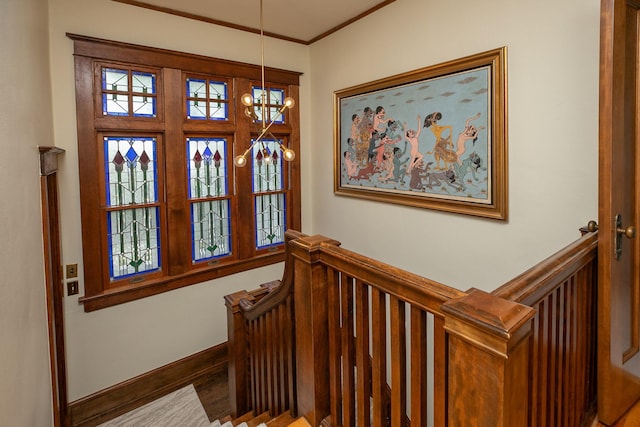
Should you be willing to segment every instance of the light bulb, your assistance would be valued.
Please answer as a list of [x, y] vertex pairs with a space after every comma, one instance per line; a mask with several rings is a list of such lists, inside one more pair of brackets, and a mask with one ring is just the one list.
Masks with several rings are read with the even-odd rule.
[[247, 162], [246, 158], [242, 155], [239, 155], [235, 157], [234, 162], [237, 167], [243, 167], [245, 166]]
[[271, 163], [272, 157], [271, 159], [271, 155], [268, 149], [265, 147], [263, 150], [263, 159], [267, 164]]
[[286, 97], [284, 100], [284, 106], [288, 107], [286, 108], [291, 108], [295, 105], [295, 101], [294, 99], [290, 97]]
[[289, 149], [291, 148], [286, 148], [283, 152], [283, 157], [285, 161], [290, 161], [294, 160], [296, 155], [294, 151], [295, 150]]
[[246, 93], [241, 96], [241, 103], [246, 106], [249, 107], [253, 105], [253, 99], [251, 95], [247, 93]]

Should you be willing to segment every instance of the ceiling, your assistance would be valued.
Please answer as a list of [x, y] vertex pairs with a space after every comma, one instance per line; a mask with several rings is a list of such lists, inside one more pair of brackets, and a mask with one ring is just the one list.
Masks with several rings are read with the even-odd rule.
[[[265, 35], [305, 44], [310, 44], [371, 13], [394, 2], [396, 0], [263, 0], [263, 25]], [[260, 0], [112, 0], [118, 2], [202, 21], [252, 32], [260, 32]]]

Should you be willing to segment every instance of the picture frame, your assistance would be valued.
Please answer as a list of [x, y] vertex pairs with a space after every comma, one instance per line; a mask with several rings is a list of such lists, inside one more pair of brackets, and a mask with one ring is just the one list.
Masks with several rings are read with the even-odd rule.
[[508, 199], [506, 57], [506, 46], [496, 49], [344, 89], [334, 92], [334, 194], [506, 221], [508, 214]]

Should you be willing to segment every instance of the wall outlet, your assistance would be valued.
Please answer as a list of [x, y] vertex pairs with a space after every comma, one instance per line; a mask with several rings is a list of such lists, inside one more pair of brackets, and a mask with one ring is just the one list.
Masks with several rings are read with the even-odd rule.
[[67, 265], [66, 266], [66, 276], [69, 280], [69, 278], [74, 278], [78, 277], [78, 268], [77, 264], [69, 264]]
[[75, 295], [79, 293], [79, 290], [78, 281], [69, 281], [71, 282], [67, 282], [67, 290], [68, 296], [70, 296]]

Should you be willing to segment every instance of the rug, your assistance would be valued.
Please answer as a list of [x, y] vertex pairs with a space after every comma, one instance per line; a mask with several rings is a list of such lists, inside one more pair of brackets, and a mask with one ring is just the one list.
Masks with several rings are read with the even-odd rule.
[[176, 391], [100, 425], [97, 427], [209, 427], [211, 424], [205, 411], [192, 384]]

